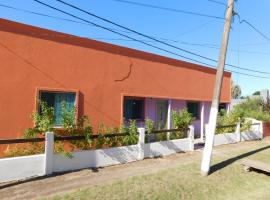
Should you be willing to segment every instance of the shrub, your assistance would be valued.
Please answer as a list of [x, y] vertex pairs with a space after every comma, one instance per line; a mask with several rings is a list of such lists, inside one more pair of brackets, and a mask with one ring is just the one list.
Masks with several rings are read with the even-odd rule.
[[128, 132], [128, 135], [124, 137], [123, 142], [125, 145], [129, 145], [136, 144], [138, 142], [138, 138], [137, 129], [136, 120], [130, 120], [129, 123], [129, 127], [127, 128]]
[[248, 108], [245, 106], [247, 105], [242, 105], [240, 104], [234, 107], [234, 109], [228, 114], [227, 114], [223, 112], [219, 113], [217, 120], [217, 126], [235, 125], [235, 126], [231, 127], [221, 128], [217, 128], [216, 130], [216, 134], [220, 134], [225, 133], [235, 132], [236, 126], [236, 124], [239, 122], [241, 123], [241, 131], [244, 131], [250, 129], [251, 125], [251, 121], [245, 119], [250, 116], [250, 112], [246, 109], [250, 109], [251, 107], [253, 109], [257, 106], [254, 106], [254, 102], [249, 102], [247, 103], [251, 106]]
[[172, 113], [172, 119], [174, 128], [179, 129], [184, 129], [188, 128], [188, 126], [192, 124], [192, 120], [193, 120], [192, 114], [187, 111], [187, 109], [183, 109], [178, 111], [173, 110]]
[[7, 150], [4, 152], [5, 156], [6, 157], [10, 157], [23, 156], [39, 154], [43, 154], [45, 149], [44, 147], [44, 143], [31, 143], [27, 144], [17, 144], [8, 146]]
[[48, 107], [47, 103], [41, 101], [40, 104], [40, 113], [35, 111], [31, 114], [31, 118], [33, 121], [35, 125], [35, 127], [33, 128], [29, 128], [24, 131], [24, 137], [27, 138], [31, 138], [35, 137], [39, 134], [43, 134], [48, 131], [52, 131], [53, 130], [54, 122], [54, 110], [52, 107]]
[[184, 131], [179, 131], [171, 133], [170, 135], [170, 139], [175, 139], [182, 138], [186, 137], [187, 132], [186, 130], [192, 123], [193, 118], [191, 113], [188, 112], [187, 109], [183, 109], [178, 111], [173, 110], [172, 112], [172, 116], [173, 126], [175, 129], [181, 129]]
[[237, 115], [241, 118], [254, 118], [258, 120], [265, 121], [270, 121], [270, 116], [269, 111], [270, 113], [270, 107], [268, 102], [265, 103], [262, 99], [258, 98], [254, 99], [246, 99], [248, 100], [244, 102], [235, 106], [234, 107], [232, 111], [236, 115]]
[[148, 134], [151, 134], [149, 133], [153, 132], [154, 128], [154, 121], [147, 117], [145, 121], [145, 128]]
[[[91, 123], [88, 117], [86, 116], [79, 117], [77, 120], [75, 118], [76, 108], [68, 108], [66, 102], [61, 102], [61, 118], [62, 128], [58, 129], [54, 128], [54, 109], [49, 107], [45, 102], [41, 102], [41, 112], [33, 112], [31, 117], [34, 122], [36, 126], [33, 128], [29, 128], [25, 130], [24, 134], [24, 138], [33, 138], [39, 136], [44, 136], [44, 133], [48, 131], [53, 131], [57, 135], [81, 136], [81, 135], [85, 136], [85, 140], [75, 140], [67, 142], [55, 141], [54, 152], [61, 153], [67, 157], [72, 158], [72, 154], [68, 151], [81, 150], [84, 150], [96, 148], [111, 147], [115, 146], [130, 145], [138, 143], [137, 125], [135, 120], [130, 120], [128, 126], [121, 124], [120, 128], [114, 127], [107, 127], [102, 124], [99, 126], [97, 131], [98, 137], [97, 139], [92, 139], [93, 133], [93, 128]], [[30, 155], [40, 153], [44, 153], [44, 143], [32, 143], [25, 145], [18, 145], [12, 146], [15, 148], [10, 148], [5, 152], [6, 156], [17, 156]], [[111, 134], [113, 133], [129, 133], [125, 136], [103, 137], [104, 134]], [[152, 130], [154, 126], [152, 122], [149, 121], [149, 125], [148, 127]], [[67, 151], [64, 149], [69, 149]]]

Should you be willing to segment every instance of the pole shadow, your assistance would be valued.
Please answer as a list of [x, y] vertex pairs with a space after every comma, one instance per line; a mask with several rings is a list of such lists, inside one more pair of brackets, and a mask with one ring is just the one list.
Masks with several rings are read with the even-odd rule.
[[214, 165], [210, 168], [210, 172], [209, 174], [215, 173], [215, 172], [224, 168], [228, 166], [229, 165], [230, 165], [236, 161], [237, 161], [244, 158], [252, 155], [267, 149], [270, 148], [270, 145], [264, 147], [245, 153], [234, 157], [221, 162]]

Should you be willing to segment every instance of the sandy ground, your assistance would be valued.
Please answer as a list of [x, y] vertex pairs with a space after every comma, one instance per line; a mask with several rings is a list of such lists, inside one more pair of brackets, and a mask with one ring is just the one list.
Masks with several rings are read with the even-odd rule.
[[[96, 169], [86, 169], [74, 172], [39, 178], [19, 183], [13, 183], [2, 185], [0, 185], [0, 200], [11, 199], [34, 199], [38, 197], [54, 195], [54, 194], [66, 192], [93, 185], [98, 185], [119, 180], [123, 180], [135, 176], [154, 173], [160, 170], [169, 168], [201, 160], [202, 153], [202, 149], [199, 149], [193, 152], [181, 153], [168, 156], [162, 158], [148, 159], [131, 163]], [[229, 153], [256, 147], [261, 141], [253, 141], [251, 142], [247, 142], [235, 144], [219, 146], [214, 149], [213, 155], [217, 155], [220, 157]]]

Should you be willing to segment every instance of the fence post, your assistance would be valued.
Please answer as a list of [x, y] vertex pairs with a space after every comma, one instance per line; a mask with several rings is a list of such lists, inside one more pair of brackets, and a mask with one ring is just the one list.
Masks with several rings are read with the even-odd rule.
[[46, 132], [45, 135], [45, 150], [44, 167], [44, 171], [45, 175], [47, 175], [52, 174], [53, 170], [53, 161], [54, 145], [54, 133], [52, 132]]
[[259, 121], [259, 126], [258, 130], [259, 128], [260, 139], [263, 139], [263, 122], [261, 121]]
[[138, 139], [139, 155], [138, 154], [139, 160], [145, 159], [144, 158], [144, 152], [145, 136], [145, 128], [138, 128], [139, 135]]
[[189, 136], [188, 136], [190, 140], [190, 151], [193, 151], [194, 149], [194, 128], [191, 124], [191, 126], [189, 126]]
[[237, 136], [237, 142], [241, 142], [241, 126], [240, 128], [241, 124], [240, 122], [237, 122], [236, 128], [235, 132]]

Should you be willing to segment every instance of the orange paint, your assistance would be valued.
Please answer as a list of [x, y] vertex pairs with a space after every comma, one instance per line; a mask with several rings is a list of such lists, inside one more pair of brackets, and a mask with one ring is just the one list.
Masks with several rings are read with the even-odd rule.
[[[33, 126], [30, 115], [36, 108], [36, 102], [37, 88], [56, 89], [63, 91], [75, 91], [79, 97], [78, 106], [79, 115], [85, 114], [89, 116], [94, 126], [100, 123], [110, 126], [119, 126], [123, 110], [122, 105], [124, 96], [154, 97], [201, 101], [211, 101], [216, 70], [198, 65], [136, 50], [52, 31], [0, 19], [0, 58], [1, 62], [0, 85], [0, 138], [12, 138], [19, 137], [26, 128]], [[221, 97], [221, 102], [230, 102], [231, 73], [226, 72], [224, 76]]]

